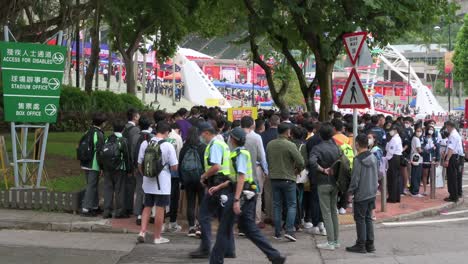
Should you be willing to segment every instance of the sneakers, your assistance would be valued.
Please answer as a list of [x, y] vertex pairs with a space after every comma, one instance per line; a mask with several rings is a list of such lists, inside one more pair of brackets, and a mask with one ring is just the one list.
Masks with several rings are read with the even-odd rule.
[[355, 242], [357, 243], [355, 245], [350, 247], [346, 247], [346, 251], [354, 253], [359, 253], [363, 254], [367, 253], [366, 247], [364, 243]]
[[238, 234], [238, 236], [243, 237], [245, 237], [245, 233], [239, 231]]
[[158, 238], [160, 239], [154, 239], [154, 244], [160, 244], [169, 243], [170, 241], [169, 239], [162, 237]]
[[346, 209], [344, 208], [340, 208], [338, 212], [339, 212], [340, 215], [345, 215], [346, 213]]
[[140, 232], [137, 238], [137, 242], [140, 243], [145, 243], [145, 235], [147, 235], [143, 232]]
[[326, 243], [317, 244], [317, 248], [319, 249], [326, 250], [331, 250], [331, 251], [335, 250], [335, 245], [333, 243], [325, 242]]
[[370, 253], [372, 253], [376, 251], [376, 249], [374, 245], [374, 241], [369, 240], [367, 241], [366, 242], [365, 247], [367, 252]]
[[322, 222], [321, 221], [318, 225], [319, 230], [319, 234], [323, 236], [327, 236], [327, 232], [324, 226], [324, 223]]
[[271, 263], [274, 264], [284, 264], [286, 261], [286, 257], [281, 255], [282, 256], [280, 256], [276, 258], [271, 260]]
[[196, 234], [197, 231], [195, 227], [191, 227], [189, 230], [188, 235], [188, 237], [194, 237], [198, 236]]
[[290, 241], [294, 242], [298, 241], [297, 240], [296, 236], [292, 233], [287, 233], [283, 236]]
[[275, 235], [272, 237], [276, 240], [282, 240], [282, 239], [281, 235]]
[[313, 224], [311, 222], [307, 222], [305, 223], [304, 224], [304, 228], [307, 229], [313, 228]]
[[336, 242], [333, 242], [333, 244], [335, 247], [335, 249], [337, 249], [341, 247], [341, 245], [338, 241], [334, 241]]
[[415, 194], [410, 195], [415, 198], [424, 198], [424, 195], [418, 193], [418, 194], [413, 195]]
[[168, 228], [167, 227], [168, 232], [173, 233], [180, 232], [182, 229], [182, 227], [175, 222], [176, 223], [169, 223]]
[[320, 235], [320, 231], [319, 227], [314, 227], [311, 229], [311, 233], [314, 235]]

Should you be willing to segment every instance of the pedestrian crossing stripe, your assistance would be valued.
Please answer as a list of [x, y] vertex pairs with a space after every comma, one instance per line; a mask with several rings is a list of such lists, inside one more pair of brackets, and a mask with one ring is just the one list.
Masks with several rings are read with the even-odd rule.
[[359, 77], [355, 68], [353, 68], [350, 73], [350, 74], [338, 103], [338, 108], [370, 108], [370, 103]]

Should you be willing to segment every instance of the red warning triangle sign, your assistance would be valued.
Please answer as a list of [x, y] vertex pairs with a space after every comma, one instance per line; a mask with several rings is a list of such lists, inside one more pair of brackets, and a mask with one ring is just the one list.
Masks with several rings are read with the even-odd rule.
[[366, 40], [367, 32], [356, 32], [354, 33], [348, 33], [343, 35], [343, 40], [347, 53], [352, 64], [355, 65], [360, 52], [365, 41]]
[[343, 91], [339, 100], [338, 107], [341, 108], [366, 108], [370, 107], [370, 103], [359, 77], [355, 68], [353, 68], [345, 85]]

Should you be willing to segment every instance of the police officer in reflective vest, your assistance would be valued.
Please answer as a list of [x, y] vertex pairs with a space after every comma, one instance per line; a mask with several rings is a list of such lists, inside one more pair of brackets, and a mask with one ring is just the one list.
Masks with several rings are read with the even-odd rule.
[[282, 256], [278, 250], [274, 249], [256, 225], [255, 221], [257, 186], [253, 178], [250, 154], [244, 147], [246, 136], [245, 132], [242, 128], [238, 127], [231, 131], [230, 136], [230, 142], [234, 148], [231, 152], [231, 172], [230, 176], [234, 191], [234, 201], [233, 210], [236, 215], [238, 215], [238, 224], [241, 230], [245, 233], [246, 237], [252, 241], [267, 257], [272, 263], [277, 264], [285, 263], [286, 257]]
[[[229, 147], [222, 141], [215, 139], [215, 130], [211, 124], [206, 122], [199, 123], [200, 139], [207, 144], [204, 156], [205, 173], [201, 175], [201, 183], [210, 190], [203, 200], [199, 212], [199, 220], [201, 227], [201, 243], [199, 248], [195, 251], [190, 253], [190, 257], [195, 258], [206, 258], [210, 257], [210, 263], [222, 263], [226, 253], [228, 254], [236, 254], [232, 252], [225, 251], [234, 249], [229, 247], [233, 237], [234, 213], [232, 208], [233, 204], [233, 187], [229, 185], [230, 179], [231, 163]], [[214, 215], [218, 216], [219, 220], [219, 226], [215, 244], [210, 255], [211, 241], [211, 220]], [[228, 187], [222, 188], [219, 185]]]

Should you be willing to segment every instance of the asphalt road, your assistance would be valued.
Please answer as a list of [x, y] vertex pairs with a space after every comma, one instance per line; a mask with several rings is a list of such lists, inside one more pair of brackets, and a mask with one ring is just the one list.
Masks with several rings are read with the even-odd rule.
[[[462, 206], [434, 217], [405, 222], [391, 223], [383, 223], [376, 226], [376, 254], [354, 254], [348, 253], [342, 248], [335, 251], [318, 251], [315, 244], [325, 241], [325, 237], [319, 236], [315, 237], [305, 233], [298, 233], [298, 242], [274, 241], [270, 239], [275, 247], [288, 256], [288, 263], [300, 264], [304, 263], [339, 264], [375, 264], [455, 264], [468, 263], [468, 202]], [[183, 234], [167, 234], [172, 243], [163, 245], [141, 244], [136, 245], [135, 240], [136, 236], [132, 234], [76, 233], [38, 231], [0, 230], [0, 263], [17, 264], [21, 263], [36, 264], [90, 264], [97, 263], [101, 264], [191, 263], [207, 263], [207, 260], [190, 260], [187, 254], [198, 246], [199, 240], [187, 237]], [[247, 264], [268, 263], [267, 259], [251, 242], [244, 238], [236, 238], [237, 259], [228, 259], [224, 262], [230, 264], [238, 263]], [[355, 232], [353, 228], [342, 228], [340, 240], [343, 246], [352, 245], [355, 239]], [[463, 183], [468, 186], [468, 179]], [[468, 199], [468, 188], [466, 194]]]

